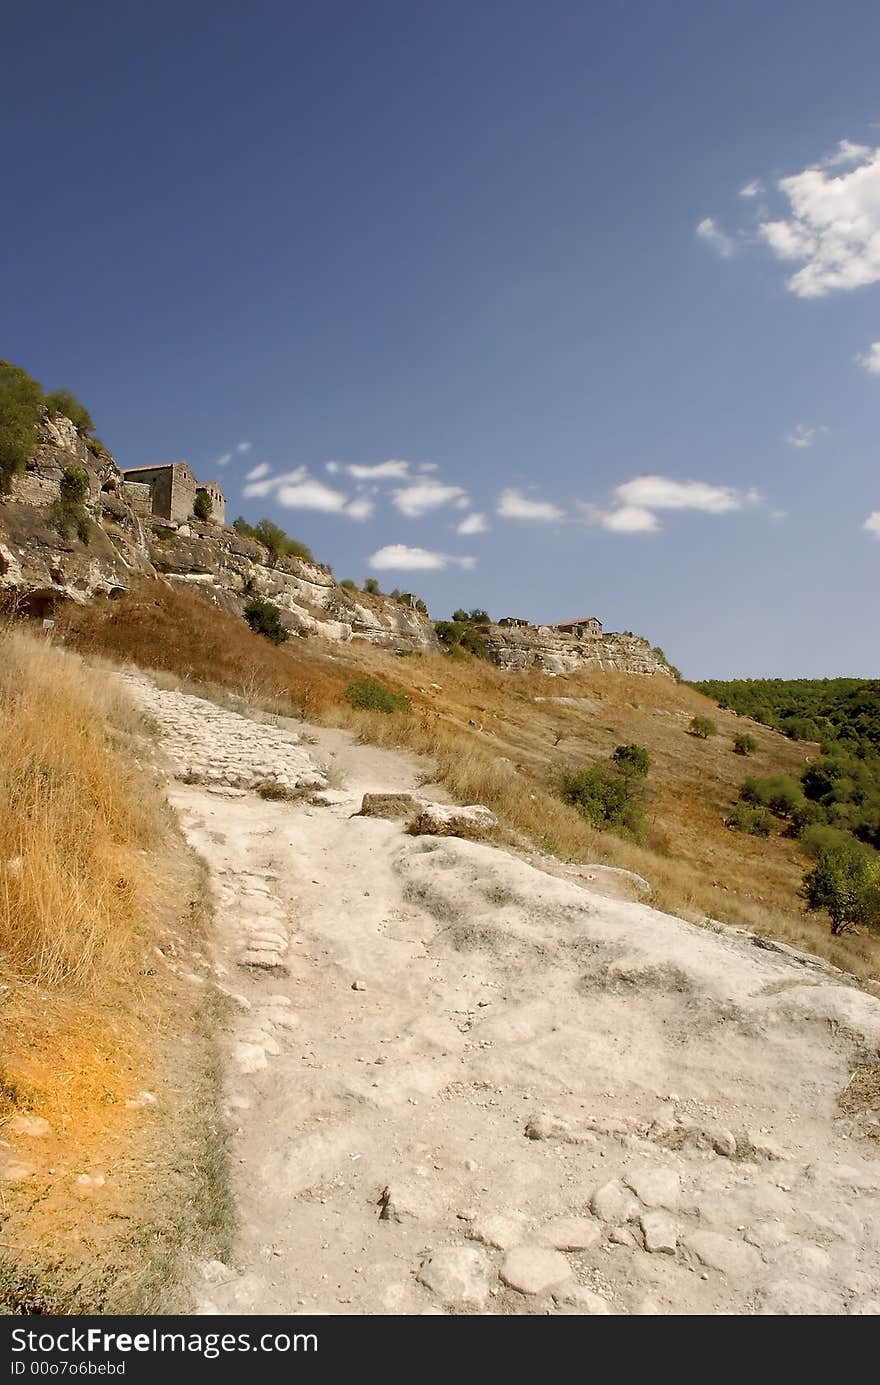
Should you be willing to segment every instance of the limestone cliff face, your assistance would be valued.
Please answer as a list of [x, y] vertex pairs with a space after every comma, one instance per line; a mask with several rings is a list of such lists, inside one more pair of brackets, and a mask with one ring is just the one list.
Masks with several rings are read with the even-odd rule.
[[567, 674], [582, 668], [593, 668], [636, 674], [672, 674], [668, 666], [653, 650], [647, 640], [631, 634], [610, 633], [591, 636], [563, 635], [548, 627], [518, 628], [502, 628], [492, 626], [480, 628], [487, 643], [490, 658], [500, 667], [511, 671], [532, 668], [551, 674]]
[[[392, 649], [440, 649], [432, 622], [398, 602], [341, 587], [326, 567], [292, 558], [273, 563], [264, 547], [214, 523], [168, 521], [150, 515], [148, 487], [129, 482], [108, 452], [93, 452], [69, 419], [59, 417], [42, 423], [38, 443], [23, 475], [15, 477], [9, 495], [0, 502], [0, 589], [18, 598], [23, 608], [36, 615], [49, 615], [61, 601], [84, 603], [98, 597], [119, 595], [141, 576], [198, 589], [206, 598], [227, 611], [240, 614], [251, 595], [265, 596], [279, 607], [283, 622], [293, 634], [347, 641], [360, 638]], [[579, 637], [562, 635], [546, 627], [524, 629], [489, 626], [482, 628], [491, 661], [509, 672], [532, 668], [559, 675], [589, 667], [640, 674], [670, 673], [645, 640], [627, 633]], [[85, 472], [89, 485], [76, 524], [62, 504], [62, 478], [72, 465]]]
[[[395, 601], [341, 588], [328, 568], [296, 559], [283, 559], [273, 565], [265, 548], [228, 529], [194, 519], [180, 525], [149, 515], [142, 487], [127, 483], [114, 458], [104, 451], [95, 456], [69, 419], [57, 418], [42, 422], [38, 443], [23, 475], [14, 478], [10, 494], [0, 502], [0, 588], [17, 597], [25, 610], [48, 616], [60, 601], [84, 603], [98, 596], [117, 596], [139, 577], [157, 577], [172, 584], [195, 587], [223, 609], [240, 613], [251, 595], [262, 595], [277, 604], [291, 633], [345, 641], [360, 637], [392, 648], [439, 648], [431, 622]], [[63, 509], [61, 484], [66, 468], [81, 467], [89, 481], [81, 512], [87, 522], [81, 533]]]

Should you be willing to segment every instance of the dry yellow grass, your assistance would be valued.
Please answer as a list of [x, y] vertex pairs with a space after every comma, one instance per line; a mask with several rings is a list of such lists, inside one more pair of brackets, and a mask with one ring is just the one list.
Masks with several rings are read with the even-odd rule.
[[[510, 674], [477, 659], [456, 660], [431, 652], [402, 657], [360, 641], [335, 646], [317, 639], [293, 640], [278, 649], [250, 633], [242, 620], [217, 610], [198, 595], [147, 582], [121, 600], [74, 613], [68, 635], [80, 647], [242, 694], [248, 685], [264, 707], [346, 727], [365, 741], [405, 747], [432, 758], [437, 775], [460, 801], [486, 803], [512, 829], [563, 860], [603, 862], [634, 870], [650, 881], [656, 906], [698, 921], [708, 916], [774, 936], [820, 954], [859, 977], [877, 976], [880, 948], [873, 936], [832, 937], [826, 920], [805, 913], [799, 890], [806, 863], [795, 842], [779, 834], [766, 841], [726, 829], [724, 819], [746, 774], [797, 773], [816, 749], [720, 710], [700, 694], [661, 675], [648, 677], [587, 670], [556, 678], [536, 672]], [[555, 792], [554, 766], [583, 766], [631, 740], [647, 747], [652, 762], [646, 807], [651, 831], [642, 846], [596, 830]], [[343, 699], [346, 683], [368, 673], [411, 699], [412, 715], [355, 712]], [[719, 728], [718, 738], [702, 742], [687, 733], [691, 717], [709, 713]], [[749, 760], [733, 753], [733, 739], [746, 725], [759, 745]]]
[[[111, 1311], [158, 1303], [158, 1277], [169, 1276], [168, 1291], [173, 1294], [172, 1262], [187, 1234], [196, 1241], [214, 1214], [200, 1201], [208, 1167], [223, 1156], [210, 1070], [212, 1045], [202, 1019], [212, 1003], [207, 985], [196, 997], [172, 967], [174, 951], [194, 961], [204, 924], [197, 865], [186, 851], [158, 785], [134, 759], [132, 735], [143, 731], [135, 711], [106, 675], [86, 668], [78, 657], [20, 630], [5, 628], [0, 633], [0, 985], [3, 1033], [0, 1067], [0, 1178], [22, 1160], [31, 1173], [6, 1183], [1, 1205], [0, 1304], [15, 1310]], [[51, 1131], [35, 1140], [20, 1129], [19, 1115], [47, 1119]], [[163, 1093], [155, 1108], [130, 1109], [125, 1102], [144, 1088]], [[98, 1192], [84, 1194], [76, 1179], [99, 1172], [105, 1179]], [[211, 1195], [223, 1210], [221, 1169], [217, 1166]], [[205, 1130], [196, 1130], [188, 1113], [197, 1111]]]

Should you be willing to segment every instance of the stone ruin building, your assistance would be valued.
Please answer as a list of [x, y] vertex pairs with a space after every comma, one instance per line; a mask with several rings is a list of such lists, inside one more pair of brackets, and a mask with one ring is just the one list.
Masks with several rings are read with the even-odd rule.
[[136, 513], [182, 523], [189, 521], [192, 517], [197, 491], [204, 490], [212, 501], [211, 523], [225, 524], [225, 496], [217, 482], [200, 484], [186, 462], [179, 461], [143, 467], [125, 469], [123, 473], [125, 498]]

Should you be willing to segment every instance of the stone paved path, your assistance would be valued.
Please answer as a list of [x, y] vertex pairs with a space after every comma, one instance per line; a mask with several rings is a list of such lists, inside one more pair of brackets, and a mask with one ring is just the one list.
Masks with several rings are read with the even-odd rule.
[[[874, 1314], [880, 1311], [880, 1110], [844, 1117], [837, 1102], [854, 1069], [880, 1057], [880, 1001], [841, 983], [826, 966], [754, 945], [749, 936], [698, 929], [639, 904], [600, 896], [490, 846], [456, 839], [406, 836], [399, 821], [354, 816], [364, 792], [412, 792], [424, 767], [408, 756], [354, 744], [341, 733], [311, 727], [318, 744], [308, 748], [293, 728], [266, 726], [131, 678], [128, 684], [164, 731], [161, 744], [177, 777], [169, 791], [189, 838], [210, 866], [216, 905], [215, 971], [233, 1006], [223, 1046], [240, 1233], [233, 1263], [201, 1265], [193, 1291], [200, 1313]], [[323, 763], [345, 786], [291, 802], [268, 802], [241, 787], [274, 776], [292, 787], [324, 784]]]

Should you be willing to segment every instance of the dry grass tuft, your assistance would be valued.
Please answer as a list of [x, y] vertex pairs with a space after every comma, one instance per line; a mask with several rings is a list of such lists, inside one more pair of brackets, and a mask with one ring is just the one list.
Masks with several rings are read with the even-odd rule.
[[[22, 1161], [28, 1172], [7, 1182], [1, 1201], [0, 1311], [150, 1311], [148, 1305], [173, 1304], [184, 1250], [217, 1241], [217, 1220], [229, 1220], [224, 1198], [225, 1143], [219, 1120], [210, 1014], [215, 1001], [211, 986], [184, 980], [178, 958], [194, 969], [199, 963], [207, 920], [204, 886], [153, 777], [136, 762], [143, 732], [136, 711], [105, 673], [87, 668], [81, 659], [21, 630], [6, 628], [0, 632], [0, 986], [4, 1038], [0, 1074], [0, 1179]], [[22, 1130], [21, 1115], [43, 1117], [50, 1130], [37, 1140]], [[155, 1106], [131, 1107], [127, 1103], [143, 1090], [159, 1093]], [[77, 1178], [100, 1174], [103, 1182], [83, 1188]]]

